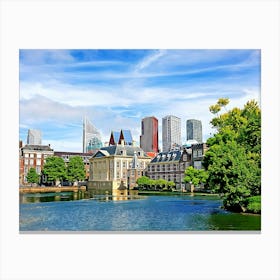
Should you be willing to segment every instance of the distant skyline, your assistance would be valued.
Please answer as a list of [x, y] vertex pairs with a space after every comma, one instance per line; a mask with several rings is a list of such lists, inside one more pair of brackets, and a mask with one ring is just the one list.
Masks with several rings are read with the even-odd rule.
[[111, 130], [118, 131], [122, 129], [130, 129], [134, 140], [139, 144], [142, 117], [155, 116], [159, 121], [159, 147], [162, 148], [161, 129], [162, 118], [168, 115], [174, 115], [181, 118], [182, 132], [182, 143], [186, 143], [186, 119], [197, 119], [202, 121], [203, 141], [210, 137], [210, 133], [214, 133], [209, 122], [214, 117], [209, 111], [209, 106], [216, 103], [218, 98], [225, 97], [231, 99], [228, 108], [241, 107], [249, 100], [254, 99], [260, 104], [260, 50], [215, 50], [207, 49], [203, 50], [20, 50], [19, 62], [20, 76], [20, 139], [26, 143], [28, 129], [42, 130], [42, 144], [50, 144], [55, 151], [72, 151], [81, 152], [83, 148], [83, 116], [87, 117], [101, 133], [102, 142], [109, 141]]

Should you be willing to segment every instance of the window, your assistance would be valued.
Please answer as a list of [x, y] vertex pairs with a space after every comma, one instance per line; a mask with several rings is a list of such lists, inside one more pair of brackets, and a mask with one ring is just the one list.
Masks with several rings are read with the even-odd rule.
[[27, 165], [28, 165], [28, 161], [29, 163], [28, 159], [25, 159], [24, 164]]
[[120, 166], [120, 162], [118, 160], [116, 163], [116, 167], [119, 168]]
[[24, 156], [26, 158], [30, 157], [28, 156], [30, 155], [26, 153]]
[[41, 171], [41, 167], [39, 166], [36, 167], [36, 172], [39, 174]]
[[32, 159], [30, 159], [30, 165], [33, 165], [34, 164], [34, 160]]
[[30, 155], [30, 158], [34, 158], [34, 154], [32, 152]]
[[39, 166], [41, 165], [41, 160], [37, 159], [36, 161], [36, 165]]
[[123, 162], [122, 166], [125, 168], [126, 166], [126, 162]]
[[41, 154], [37, 154], [37, 157], [38, 159], [41, 158]]

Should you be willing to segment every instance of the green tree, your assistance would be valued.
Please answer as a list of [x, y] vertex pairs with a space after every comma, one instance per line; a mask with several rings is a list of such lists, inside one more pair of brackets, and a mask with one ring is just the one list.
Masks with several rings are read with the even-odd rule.
[[27, 174], [26, 178], [28, 183], [31, 183], [31, 187], [33, 183], [36, 183], [36, 185], [39, 181], [39, 177], [40, 177], [38, 173], [37, 175], [35, 168], [30, 168]]
[[82, 158], [79, 156], [74, 156], [70, 158], [67, 168], [67, 179], [71, 182], [84, 180], [86, 176], [84, 165]]
[[162, 179], [157, 179], [159, 180], [155, 180], [155, 185], [159, 186], [160, 189], [162, 189], [164, 185], [165, 187], [168, 183], [166, 180]]
[[43, 173], [47, 178], [48, 183], [49, 182], [52, 182], [53, 184], [58, 185], [60, 180], [67, 178], [66, 167], [64, 162], [62, 158], [56, 156], [46, 157], [46, 162], [44, 166]]
[[185, 170], [185, 174], [184, 181], [191, 184], [191, 191], [192, 189], [192, 185], [197, 186], [200, 184], [205, 183], [208, 177], [208, 175], [206, 171], [202, 169], [195, 169], [194, 167], [190, 166]]
[[[208, 186], [214, 191], [222, 195], [224, 206], [228, 209], [239, 211], [242, 210], [244, 211], [249, 197], [259, 195], [261, 191], [261, 111], [255, 101], [250, 101], [245, 104], [243, 109], [234, 108], [226, 113], [216, 116], [212, 119], [211, 124], [217, 129], [217, 133], [206, 141], [209, 148], [204, 157], [203, 164], [209, 175], [207, 182]], [[210, 111], [213, 111], [210, 106]]]
[[150, 178], [146, 176], [143, 176], [139, 178], [136, 180], [136, 182], [139, 186], [144, 187], [144, 186], [146, 187], [150, 185], [151, 178], [150, 180]]

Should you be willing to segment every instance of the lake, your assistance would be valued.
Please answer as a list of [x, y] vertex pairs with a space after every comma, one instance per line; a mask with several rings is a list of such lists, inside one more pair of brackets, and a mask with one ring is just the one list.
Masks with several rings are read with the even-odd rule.
[[239, 230], [246, 231], [259, 231], [261, 227], [261, 216], [227, 212], [221, 208], [222, 202], [217, 196], [200, 196], [178, 195], [164, 196], [158, 195], [130, 197], [117, 200], [109, 196], [100, 196], [90, 197], [81, 192], [75, 193], [62, 193], [26, 194], [20, 196], [19, 219], [19, 230], [23, 232], [30, 231], [68, 231], [125, 232], [136, 231], [140, 232], [193, 231], [222, 231], [220, 230], [233, 231]]

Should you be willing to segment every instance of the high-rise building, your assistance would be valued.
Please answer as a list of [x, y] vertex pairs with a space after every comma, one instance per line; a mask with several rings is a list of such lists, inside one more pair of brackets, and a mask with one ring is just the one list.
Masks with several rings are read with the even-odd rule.
[[163, 152], [168, 152], [174, 148], [178, 146], [181, 146], [181, 119], [178, 117], [170, 115], [168, 115], [162, 119], [162, 140]]
[[28, 130], [27, 141], [27, 145], [41, 145], [42, 143], [42, 135], [40, 130], [30, 129]]
[[153, 117], [147, 117], [142, 119], [141, 127], [140, 146], [145, 152], [153, 152], [157, 153], [158, 151], [158, 122], [157, 118]]
[[195, 140], [199, 143], [202, 143], [202, 124], [200, 120], [192, 119], [190, 119], [186, 121], [186, 126], [187, 140]]
[[102, 145], [101, 138], [101, 136], [99, 132], [91, 122], [85, 117], [83, 123], [83, 152], [86, 153], [93, 150], [92, 149], [93, 143], [95, 144], [98, 143], [98, 147], [96, 147], [97, 151]]

